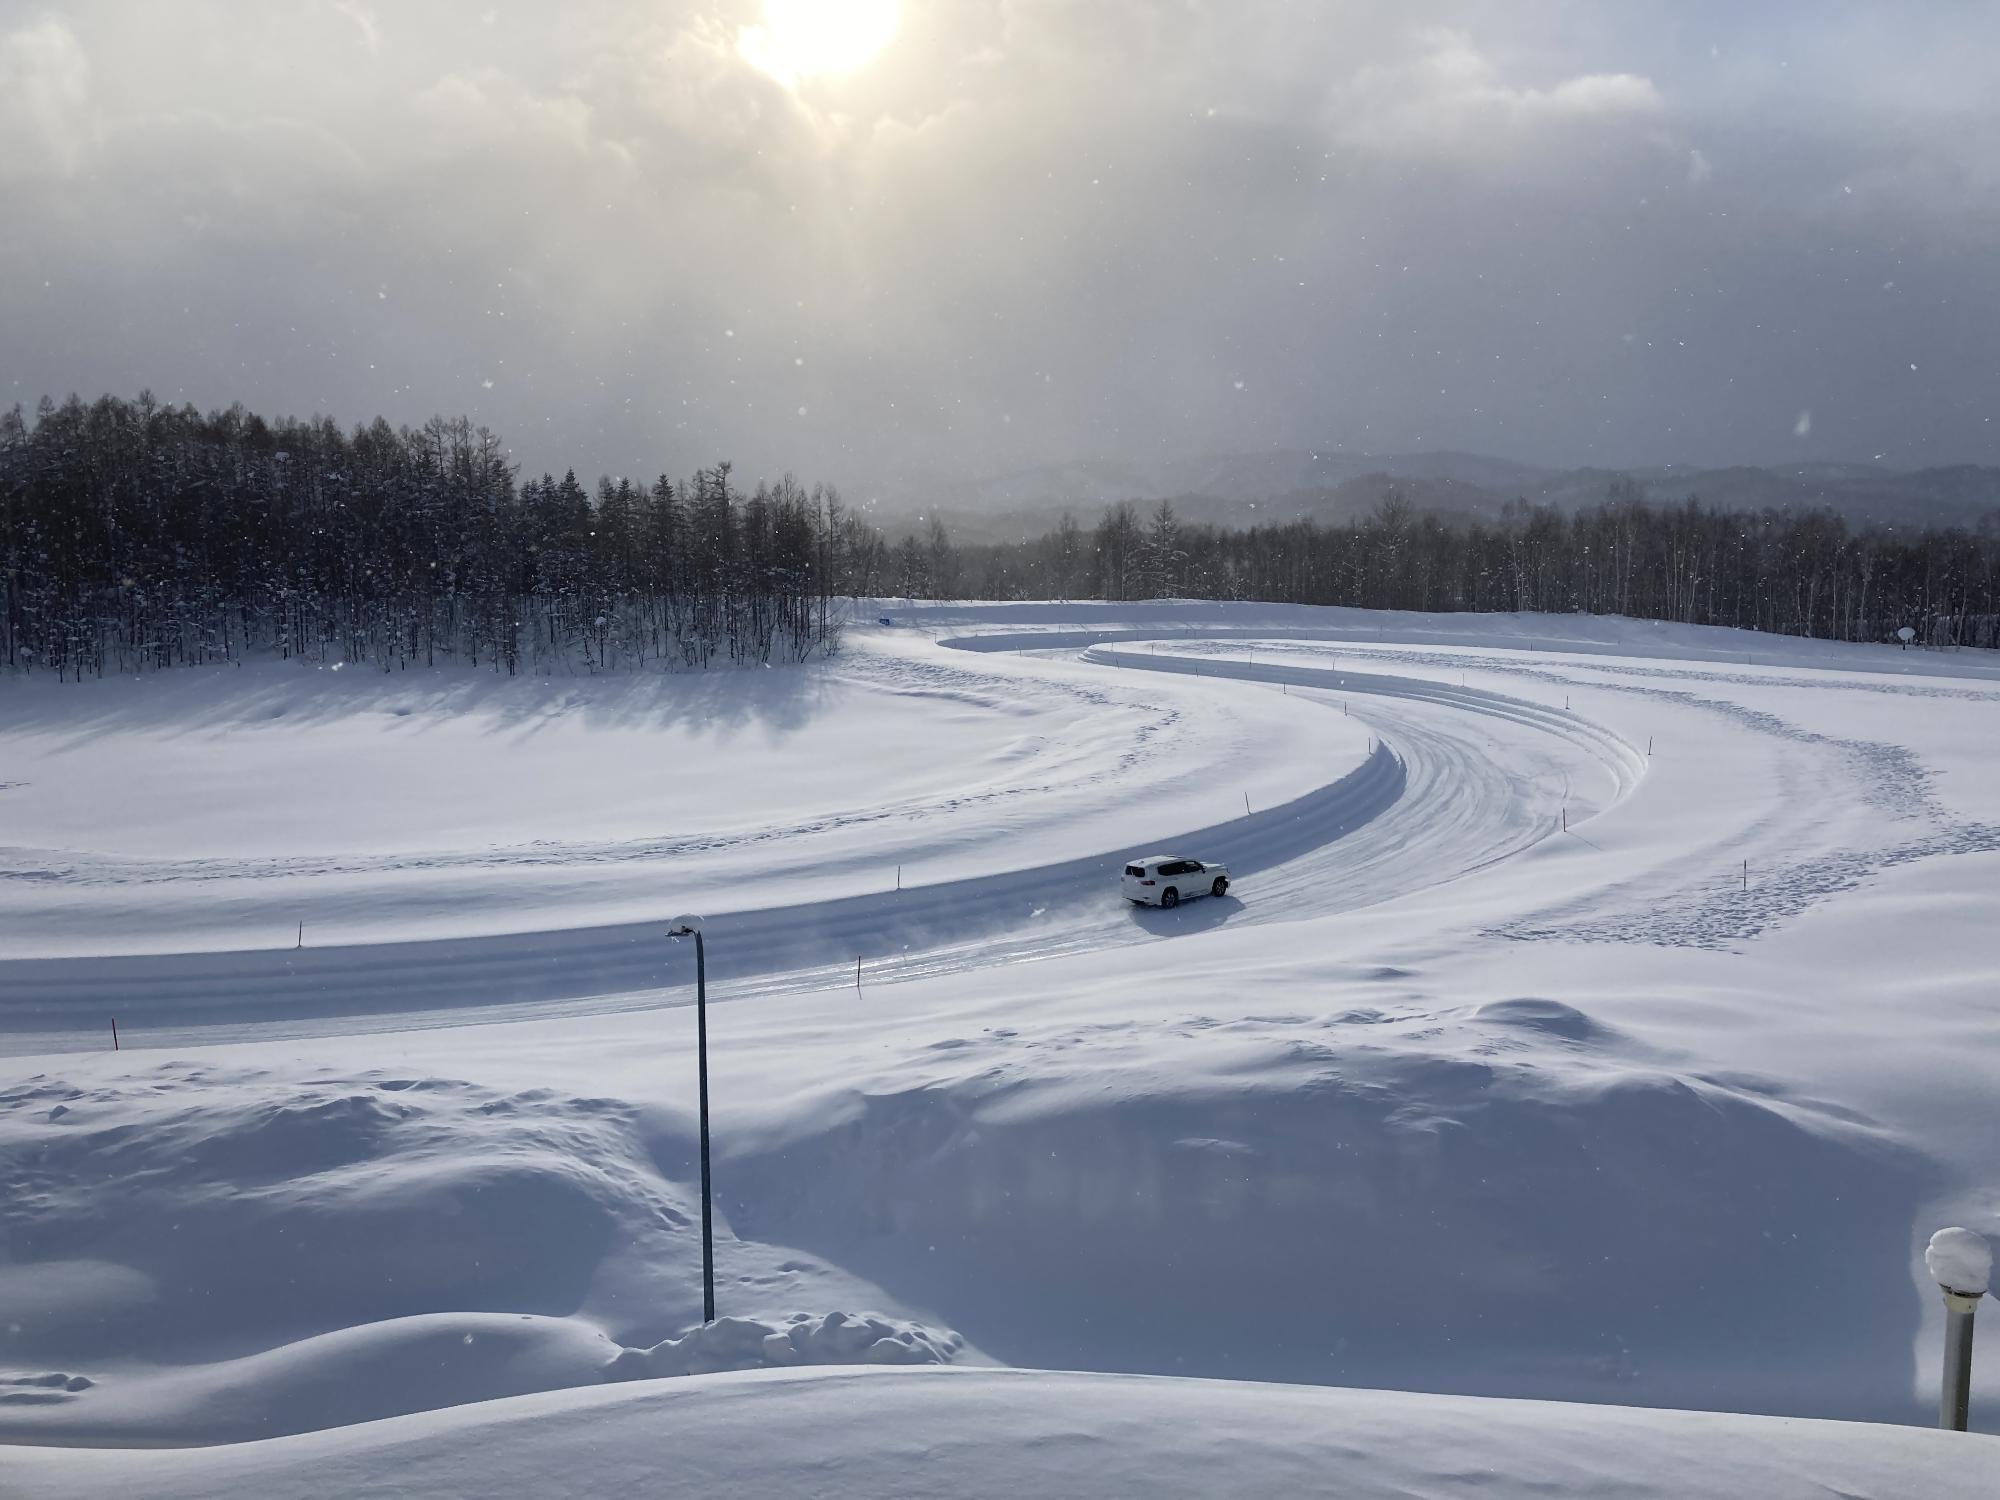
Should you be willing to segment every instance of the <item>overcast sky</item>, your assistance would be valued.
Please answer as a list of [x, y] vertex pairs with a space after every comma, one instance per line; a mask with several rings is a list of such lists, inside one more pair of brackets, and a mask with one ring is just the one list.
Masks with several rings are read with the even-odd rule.
[[461, 412], [500, 431], [526, 467], [645, 474], [733, 457], [742, 473], [834, 478], [853, 495], [923, 470], [979, 475], [1070, 459], [1329, 446], [1379, 452], [1452, 447], [1558, 464], [1872, 459], [1904, 465], [2000, 459], [2000, 7], [1985, 0], [1278, 2], [1211, 0], [825, 0], [817, 22], [747, 0], [88, 0], [0, 4], [0, 396], [153, 391], [166, 400], [405, 422]]

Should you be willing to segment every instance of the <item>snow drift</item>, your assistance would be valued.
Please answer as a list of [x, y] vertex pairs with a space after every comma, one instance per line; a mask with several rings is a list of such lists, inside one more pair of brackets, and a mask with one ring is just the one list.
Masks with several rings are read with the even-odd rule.
[[164, 1063], [113, 1086], [77, 1086], [43, 1075], [0, 1093], [0, 1244], [0, 1304], [9, 1310], [4, 1356], [16, 1385], [0, 1392], [0, 1437], [157, 1443], [237, 1441], [526, 1392], [668, 1374], [831, 1362], [928, 1363], [978, 1356], [956, 1334], [902, 1318], [825, 1312], [827, 1297], [884, 1306], [880, 1295], [807, 1255], [771, 1244], [731, 1245], [723, 1304], [767, 1314], [701, 1326], [698, 1204], [663, 1174], [658, 1151], [677, 1169], [689, 1148], [677, 1116], [649, 1123], [625, 1102], [539, 1090], [505, 1092], [445, 1078], [325, 1077], [300, 1085], [258, 1071]]
[[43, 1500], [76, 1500], [137, 1491], [162, 1500], [303, 1500], [328, 1494], [393, 1494], [411, 1500], [463, 1500], [505, 1494], [689, 1494], [733, 1498], [809, 1494], [829, 1500], [1014, 1500], [1025, 1494], [1092, 1500], [1206, 1500], [1219, 1495], [1338, 1495], [1344, 1500], [1448, 1500], [1474, 1493], [1497, 1500], [1743, 1500], [1985, 1499], [2000, 1461], [2000, 1439], [1869, 1425], [1214, 1382], [1026, 1372], [775, 1372], [529, 1397], [237, 1447], [161, 1453], [38, 1451], [7, 1456], [8, 1478]]

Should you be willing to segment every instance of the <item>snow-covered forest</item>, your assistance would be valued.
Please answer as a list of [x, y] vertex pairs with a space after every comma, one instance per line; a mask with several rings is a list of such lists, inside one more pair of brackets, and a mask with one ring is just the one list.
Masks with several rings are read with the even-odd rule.
[[1066, 526], [1028, 544], [970, 550], [950, 583], [979, 598], [1087, 597], [1116, 600], [1174, 597], [1246, 599], [1390, 609], [1612, 614], [1857, 642], [1887, 640], [1905, 625], [1934, 646], [2000, 644], [2000, 531], [1855, 529], [1833, 511], [1744, 513], [1708, 506], [1696, 495], [1671, 508], [1649, 505], [1629, 479], [1612, 477], [1604, 501], [1573, 513], [1518, 502], [1491, 523], [1421, 514], [1395, 492], [1365, 520], [1334, 526], [1308, 520], [1242, 529], [1184, 525], [1166, 500], [1148, 511], [1129, 503], [1113, 506], [1092, 532]]
[[1907, 626], [1926, 645], [2000, 644], [2000, 530], [1854, 528], [1833, 512], [1733, 512], [1703, 505], [1649, 506], [1629, 481], [1611, 478], [1604, 501], [1573, 514], [1519, 504], [1491, 522], [1421, 514], [1395, 495], [1362, 521], [1231, 528], [1183, 525], [1170, 502], [1114, 505], [1090, 528], [1068, 518], [1047, 536], [1008, 546], [955, 547], [940, 521], [893, 544], [830, 487], [783, 479], [744, 491], [723, 463], [681, 480], [519, 478], [499, 437], [460, 418], [397, 431], [379, 419], [348, 434], [328, 419], [270, 421], [237, 408], [206, 415], [141, 398], [42, 403], [32, 423], [17, 409], [0, 417], [0, 658], [13, 668], [80, 676], [237, 659], [246, 651], [395, 668], [452, 659], [508, 673], [673, 668], [804, 659], [838, 647], [845, 597], [1134, 600], [1165, 596], [1425, 610], [1601, 613], [1855, 642], [1885, 641]]
[[571, 474], [519, 482], [497, 436], [462, 419], [397, 431], [381, 420], [346, 434], [330, 420], [270, 422], [237, 408], [205, 416], [141, 399], [43, 404], [31, 427], [17, 411], [0, 418], [0, 568], [6, 577], [0, 660], [75, 677], [237, 659], [246, 651], [394, 668], [456, 660], [510, 673], [798, 660], [835, 648], [843, 617], [832, 600], [854, 589], [847, 558], [879, 544], [824, 487], [808, 492], [789, 479], [743, 494], [722, 464], [682, 482], [601, 481], [593, 495]]

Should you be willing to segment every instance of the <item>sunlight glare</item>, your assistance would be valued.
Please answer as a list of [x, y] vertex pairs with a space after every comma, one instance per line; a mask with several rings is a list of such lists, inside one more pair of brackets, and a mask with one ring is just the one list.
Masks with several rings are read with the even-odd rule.
[[763, 24], [741, 29], [737, 50], [748, 62], [789, 88], [810, 77], [855, 71], [870, 62], [894, 40], [901, 20], [899, 0], [765, 0]]

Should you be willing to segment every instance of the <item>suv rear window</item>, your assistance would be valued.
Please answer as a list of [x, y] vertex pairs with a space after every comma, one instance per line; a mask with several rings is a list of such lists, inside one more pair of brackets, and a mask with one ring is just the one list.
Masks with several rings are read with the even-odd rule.
[[1136, 865], [1130, 865], [1125, 867], [1124, 874], [1128, 876], [1143, 878], [1145, 873], [1144, 869], [1140, 866]]

